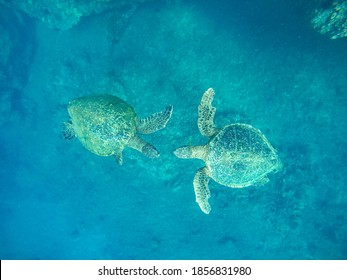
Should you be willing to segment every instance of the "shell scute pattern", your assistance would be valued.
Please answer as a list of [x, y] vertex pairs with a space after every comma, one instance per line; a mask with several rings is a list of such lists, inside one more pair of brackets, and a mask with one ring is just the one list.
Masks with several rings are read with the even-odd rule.
[[223, 128], [208, 144], [209, 151], [206, 163], [211, 173], [211, 177], [217, 182], [230, 187], [244, 187], [252, 184], [257, 181], [261, 177], [266, 175], [277, 163], [275, 151], [265, 137], [256, 129], [246, 124], [233, 124]]
[[144, 119], [139, 119], [133, 107], [121, 99], [113, 95], [104, 94], [102, 95], [90, 95], [71, 100], [68, 106], [68, 112], [71, 119], [64, 123], [63, 136], [67, 141], [76, 137], [81, 142], [86, 149], [100, 156], [109, 156], [113, 154], [119, 165], [123, 163], [122, 151], [127, 147], [137, 150], [149, 158], [157, 158], [161, 155], [156, 148], [151, 144], [142, 139], [138, 134], [148, 134], [153, 133], [164, 128], [171, 117], [173, 109], [172, 105], [167, 106], [165, 110], [153, 114]]

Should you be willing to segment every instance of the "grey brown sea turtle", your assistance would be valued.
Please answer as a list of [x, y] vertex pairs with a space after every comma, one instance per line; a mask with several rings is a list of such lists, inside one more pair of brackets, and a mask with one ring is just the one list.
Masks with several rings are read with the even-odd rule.
[[64, 123], [65, 127], [63, 134], [66, 139], [78, 138], [85, 148], [94, 153], [100, 156], [107, 156], [114, 155], [118, 163], [122, 165], [122, 152], [125, 147], [129, 147], [139, 151], [149, 158], [156, 158], [160, 155], [156, 148], [139, 137], [137, 133], [146, 134], [152, 133], [165, 127], [171, 116], [173, 108], [170, 104], [164, 111], [156, 113], [144, 119], [139, 119], [136, 114], [134, 108], [121, 99], [115, 96], [106, 94], [104, 95], [91, 95], [78, 98], [69, 102], [68, 107], [68, 112], [71, 118], [69, 122]]
[[198, 109], [198, 127], [202, 135], [206, 136], [210, 138], [209, 142], [205, 145], [201, 146], [186, 146], [178, 148], [174, 152], [177, 157], [182, 158], [195, 158], [203, 160], [206, 166], [199, 169], [196, 173], [193, 183], [197, 202], [204, 213], [209, 214], [211, 208], [209, 203], [210, 193], [208, 186], [210, 178], [222, 185], [234, 188], [241, 188], [253, 185], [262, 185], [268, 182], [267, 174], [271, 172], [275, 172], [281, 169], [281, 162], [276, 151], [262, 133], [251, 125], [238, 123], [228, 125], [220, 129], [216, 128], [213, 121], [216, 110], [212, 105], [214, 95], [214, 91], [211, 87], [204, 94]]

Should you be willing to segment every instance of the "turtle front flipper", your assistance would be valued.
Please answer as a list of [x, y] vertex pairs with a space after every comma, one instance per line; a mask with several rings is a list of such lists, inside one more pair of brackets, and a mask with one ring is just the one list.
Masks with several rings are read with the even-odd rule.
[[138, 122], [137, 129], [139, 133], [145, 134], [149, 134], [157, 131], [164, 128], [171, 117], [173, 109], [173, 105], [168, 105], [165, 110], [160, 112], [155, 113], [148, 117], [143, 119], [139, 119]]
[[196, 201], [199, 205], [200, 209], [206, 214], [207, 214], [211, 211], [211, 207], [208, 201], [211, 195], [208, 187], [208, 183], [210, 179], [209, 174], [208, 176], [208, 171], [207, 167], [202, 167], [204, 168], [201, 168], [197, 171], [193, 181], [194, 189], [196, 197]]
[[212, 107], [212, 103], [214, 96], [214, 92], [212, 88], [209, 88], [203, 95], [201, 102], [198, 108], [198, 127], [200, 131], [201, 134], [205, 136], [210, 137], [217, 133], [218, 131], [214, 124], [214, 116], [216, 111], [216, 107]]
[[63, 123], [63, 127], [62, 134], [64, 139], [69, 140], [73, 139], [75, 136], [75, 132], [73, 128], [73, 125], [71, 121], [67, 121], [69, 122], [65, 122]]
[[156, 148], [152, 145], [148, 143], [136, 135], [134, 135], [129, 141], [128, 145], [129, 147], [137, 150], [144, 154], [146, 156], [150, 158], [157, 158], [161, 155], [160, 154]]

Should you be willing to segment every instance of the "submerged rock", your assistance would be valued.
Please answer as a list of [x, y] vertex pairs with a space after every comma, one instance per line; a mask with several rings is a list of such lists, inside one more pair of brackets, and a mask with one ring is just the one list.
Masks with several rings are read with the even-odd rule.
[[29, 78], [32, 60], [33, 60], [35, 47], [35, 34], [32, 22], [32, 20], [25, 15], [16, 11], [10, 9], [1, 5], [0, 8], [0, 127], [14, 119], [18, 115], [23, 112], [21, 105], [22, 104], [21, 95], [23, 89], [27, 84]]
[[77, 24], [81, 18], [88, 15], [102, 12], [106, 10], [115, 8], [117, 9], [121, 9], [126, 6], [135, 6], [147, 0], [120, 0], [116, 1], [112, 0], [77, 1], [51, 0], [16, 0], [12, 1], [0, 0], [0, 2], [12, 8], [16, 8], [26, 13], [30, 16], [38, 19], [44, 23], [49, 27], [61, 30], [66, 30]]
[[22, 14], [2, 6], [0, 9], [0, 90], [3, 88], [7, 88], [20, 89], [24, 87], [28, 78], [30, 66], [34, 53], [34, 41], [35, 33], [31, 22], [29, 18]]
[[7, 78], [6, 70], [6, 66], [8, 65], [12, 46], [12, 42], [11, 40], [8, 32], [3, 25], [0, 25], [0, 85], [6, 83], [6, 76]]

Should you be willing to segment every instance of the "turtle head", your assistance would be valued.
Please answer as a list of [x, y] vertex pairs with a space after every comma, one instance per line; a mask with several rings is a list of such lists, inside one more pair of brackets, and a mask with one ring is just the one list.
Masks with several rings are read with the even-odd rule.
[[182, 146], [184, 147], [177, 148], [174, 152], [175, 155], [179, 158], [191, 158], [192, 156], [191, 148], [190, 147], [192, 146]]
[[276, 158], [273, 159], [274, 166], [273, 171], [275, 173], [279, 172], [283, 169], [283, 165], [281, 161], [277, 155]]
[[160, 154], [156, 148], [152, 145], [148, 143], [142, 147], [142, 153], [146, 156], [150, 158], [157, 158], [161, 155]]
[[205, 161], [208, 150], [207, 151], [206, 146], [182, 146], [184, 147], [180, 147], [175, 150], [174, 153], [178, 158], [188, 159], [189, 158], [194, 158], [199, 159]]

